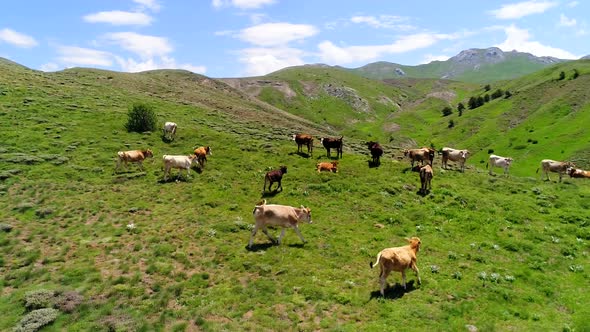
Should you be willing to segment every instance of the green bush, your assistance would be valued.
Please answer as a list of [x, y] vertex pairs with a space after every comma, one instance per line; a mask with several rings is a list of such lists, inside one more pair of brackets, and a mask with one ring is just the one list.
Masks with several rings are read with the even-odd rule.
[[29, 310], [39, 309], [52, 307], [53, 303], [53, 299], [55, 295], [55, 291], [42, 289], [38, 290], [27, 292], [24, 297], [25, 307]]
[[34, 332], [51, 323], [57, 318], [59, 311], [55, 309], [51, 308], [45, 308], [32, 311], [23, 317], [14, 329], [14, 332]]
[[125, 127], [129, 132], [137, 132], [139, 133], [149, 131], [153, 131], [156, 129], [157, 119], [155, 111], [150, 107], [144, 104], [134, 104], [132, 108], [128, 111], [128, 121]]

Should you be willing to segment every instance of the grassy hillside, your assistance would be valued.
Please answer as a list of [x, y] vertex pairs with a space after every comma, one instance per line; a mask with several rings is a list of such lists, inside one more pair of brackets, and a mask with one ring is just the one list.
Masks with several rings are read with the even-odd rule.
[[[83, 69], [47, 74], [0, 64], [0, 209], [0, 330], [11, 330], [27, 313], [24, 300], [31, 291], [51, 290], [70, 295], [67, 307], [59, 298], [57, 319], [43, 331], [97, 331], [340, 330], [388, 330], [401, 323], [410, 330], [458, 331], [471, 324], [481, 330], [588, 330], [590, 221], [588, 214], [590, 183], [566, 179], [562, 184], [526, 177], [489, 176], [476, 164], [463, 173], [436, 167], [431, 194], [418, 196], [418, 175], [409, 170], [409, 162], [385, 157], [380, 167], [368, 168], [369, 155], [356, 148], [345, 150], [338, 174], [316, 173], [315, 162], [327, 159], [318, 145], [311, 159], [297, 153], [287, 134], [298, 129], [320, 134], [338, 134], [330, 129], [271, 108], [214, 80], [175, 70], [128, 74]], [[290, 229], [281, 246], [272, 245], [258, 233], [253, 250], [246, 249], [252, 223], [251, 210], [260, 199], [264, 172], [281, 164], [288, 165], [282, 192], [263, 196], [271, 203], [310, 206], [315, 223], [300, 226], [308, 242], [304, 246]], [[401, 291], [399, 272], [390, 276], [386, 299], [379, 298], [378, 272], [368, 266], [382, 248], [403, 245], [403, 237], [420, 236], [423, 246], [417, 257], [423, 283], [419, 287], [408, 272], [408, 291]], [[155, 109], [161, 121], [172, 120], [179, 124], [177, 140], [166, 144], [157, 133], [127, 133], [123, 128], [128, 108], [133, 102], [147, 103]], [[189, 153], [194, 145], [211, 145], [213, 153], [205, 169], [164, 183], [160, 155]], [[145, 163], [145, 173], [130, 165], [129, 171], [113, 174], [117, 150], [152, 147], [156, 158]], [[421, 104], [418, 91], [437, 82], [408, 84], [407, 100]], [[403, 89], [379, 84], [370, 91], [375, 96]], [[589, 75], [584, 74], [576, 80], [556, 84], [576, 84]], [[327, 97], [324, 109], [335, 110]], [[380, 110], [366, 116], [377, 120]], [[465, 115], [477, 120], [475, 111]]]

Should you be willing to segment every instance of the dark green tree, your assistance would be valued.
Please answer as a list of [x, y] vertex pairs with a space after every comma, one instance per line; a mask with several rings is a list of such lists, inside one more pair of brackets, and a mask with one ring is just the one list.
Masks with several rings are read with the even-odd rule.
[[459, 116], [462, 116], [463, 112], [465, 109], [465, 108], [464, 104], [460, 102], [457, 106], [457, 109]]
[[559, 80], [563, 80], [565, 77], [565, 72], [563, 71], [561, 71], [559, 75]]
[[453, 128], [455, 126], [455, 122], [451, 119], [450, 121], [449, 119], [448, 128]]
[[509, 92], [511, 91], [506, 90], [504, 94], [504, 98], [507, 99], [511, 97], [513, 95]]
[[577, 69], [573, 69], [573, 74], [572, 79], [575, 79], [579, 77], [579, 73]]
[[156, 129], [157, 119], [155, 112], [153, 108], [144, 104], [138, 103], [133, 105], [131, 109], [128, 112], [128, 120], [125, 126], [128, 132], [140, 132], [153, 131]]
[[474, 109], [478, 107], [477, 102], [477, 98], [473, 96], [469, 98], [468, 105], [469, 109]]
[[491, 87], [488, 83], [487, 85], [484, 86], [484, 90], [486, 91], [490, 91]]
[[484, 97], [484, 102], [486, 102], [486, 103], [490, 101], [490, 96], [489, 94], [485, 94]]
[[501, 89], [499, 89], [495, 90], [491, 95], [491, 98], [494, 99], [502, 97], [504, 93]]
[[485, 102], [483, 97], [482, 96], [478, 96], [476, 100], [477, 107], [483, 106]]
[[448, 116], [452, 114], [453, 112], [451, 107], [447, 106], [443, 108], [442, 112], [443, 116]]

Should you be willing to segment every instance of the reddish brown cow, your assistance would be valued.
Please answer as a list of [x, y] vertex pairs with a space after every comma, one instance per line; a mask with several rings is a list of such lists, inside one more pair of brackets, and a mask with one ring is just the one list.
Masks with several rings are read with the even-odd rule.
[[203, 169], [207, 160], [207, 155], [211, 156], [212, 155], [211, 148], [208, 146], [204, 147], [200, 147], [194, 150], [194, 154], [197, 156], [197, 160], [201, 166]]
[[312, 156], [313, 150], [313, 141], [314, 139], [312, 135], [306, 134], [294, 134], [292, 140], [293, 140], [297, 143], [298, 147], [298, 152], [302, 152], [303, 145], [307, 146], [308, 154]]
[[370, 141], [365, 143], [370, 151], [372, 158], [372, 164], [375, 165], [379, 165], [380, 163], [380, 158], [383, 154], [383, 149], [378, 142], [376, 142]]
[[568, 168], [568, 172], [567, 173], [573, 178], [590, 178], [590, 171], [574, 168]]
[[327, 157], [331, 157], [330, 150], [331, 148], [336, 149], [337, 153], [337, 158], [342, 158], [343, 139], [343, 135], [339, 138], [321, 138], [320, 143], [326, 148], [327, 152]]
[[150, 149], [142, 150], [118, 151], [118, 160], [115, 170], [116, 172], [124, 161], [125, 165], [125, 168], [127, 168], [129, 162], [134, 162], [139, 164], [142, 171], [143, 167], [142, 161], [146, 159], [144, 158], [153, 157], [153, 152]]
[[316, 165], [317, 172], [319, 173], [322, 171], [327, 171], [334, 172], [334, 173], [338, 172], [337, 168], [338, 164], [338, 161], [334, 161], [330, 162], [321, 162], [317, 164]]
[[411, 165], [413, 168], [415, 160], [416, 161], [420, 161], [423, 166], [426, 160], [432, 166], [434, 158], [436, 151], [433, 149], [425, 147], [422, 148], [418, 149], [407, 149], [402, 152], [404, 152], [404, 156], [409, 157], [411, 161]]
[[265, 180], [263, 188], [263, 194], [265, 193], [267, 181], [269, 183], [268, 188], [269, 193], [271, 191], [271, 187], [274, 182], [278, 182], [278, 185], [275, 191], [281, 190], [282, 192], [282, 183], [281, 185], [282, 176], [287, 173], [287, 166], [280, 166], [279, 170], [274, 170], [267, 172], [265, 176]]

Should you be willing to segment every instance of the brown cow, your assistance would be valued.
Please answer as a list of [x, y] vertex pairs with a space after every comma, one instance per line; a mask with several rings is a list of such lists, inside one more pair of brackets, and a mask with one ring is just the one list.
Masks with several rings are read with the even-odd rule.
[[413, 168], [415, 160], [416, 161], [420, 161], [422, 165], [424, 165], [424, 161], [428, 161], [431, 166], [432, 166], [434, 158], [436, 151], [433, 149], [425, 147], [418, 149], [406, 149], [402, 152], [404, 152], [404, 156], [409, 157], [411, 161], [411, 165]]
[[203, 147], [203, 146], [194, 150], [194, 154], [197, 156], [197, 160], [201, 166], [203, 169], [207, 160], [207, 155], [211, 156], [212, 155], [211, 148], [208, 146]]
[[306, 134], [294, 134], [292, 140], [296, 142], [298, 146], [298, 152], [303, 152], [302, 149], [303, 145], [307, 145], [308, 154], [311, 155], [313, 154], [313, 143], [314, 139], [312, 135]]
[[316, 165], [317, 172], [319, 173], [322, 171], [327, 171], [334, 172], [334, 173], [338, 172], [337, 168], [338, 164], [338, 161], [334, 161], [330, 162], [321, 162], [317, 164]]
[[568, 168], [568, 169], [567, 173], [573, 178], [590, 178], [590, 171], [574, 168]]
[[141, 150], [119, 151], [118, 154], [118, 160], [115, 170], [116, 172], [124, 161], [125, 165], [125, 168], [127, 168], [129, 162], [134, 162], [139, 164], [142, 171], [143, 169], [143, 163], [144, 159], [149, 157], [153, 157], [153, 152], [149, 149], [145, 150]]
[[419, 275], [419, 270], [417, 266], [417, 254], [421, 245], [421, 240], [417, 237], [413, 237], [409, 239], [405, 238], [409, 243], [409, 245], [398, 247], [383, 249], [377, 256], [377, 261], [374, 263], [370, 262], [370, 267], [373, 268], [373, 266], [379, 264], [381, 269], [380, 274], [380, 291], [382, 296], [385, 296], [384, 293], [386, 283], [386, 279], [391, 271], [401, 272], [402, 276], [402, 285], [405, 290], [406, 288], [406, 279], [405, 270], [409, 268], [415, 272], [418, 279], [418, 284], [421, 284], [421, 279]]
[[282, 192], [282, 185], [281, 183], [283, 174], [287, 174], [287, 166], [280, 166], [279, 170], [274, 170], [267, 172], [265, 176], [265, 180], [262, 193], [264, 194], [266, 187], [267, 182], [269, 182], [268, 189], [269, 193], [271, 191], [271, 187], [274, 182], [278, 182], [278, 185], [275, 191], [281, 190]]
[[330, 150], [332, 148], [336, 149], [337, 153], [337, 158], [342, 158], [343, 139], [343, 135], [339, 138], [321, 138], [320, 141], [322, 145], [326, 148], [327, 152], [327, 157], [331, 157]]
[[426, 165], [426, 166], [421, 167], [419, 172], [420, 176], [421, 186], [420, 192], [424, 194], [426, 194], [431, 188], [431, 181], [433, 177], [433, 170], [431, 166], [430, 165]]
[[379, 143], [371, 141], [366, 143], [367, 146], [370, 151], [372, 158], [372, 164], [376, 166], [380, 165], [380, 158], [383, 154], [384, 153], [383, 149]]

